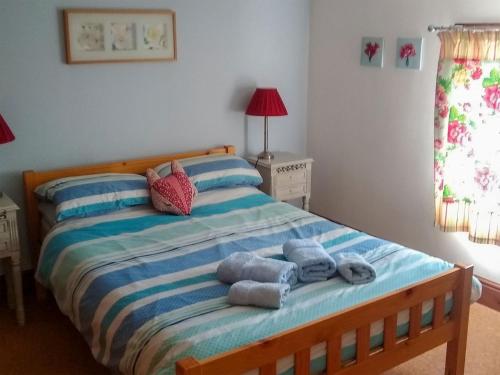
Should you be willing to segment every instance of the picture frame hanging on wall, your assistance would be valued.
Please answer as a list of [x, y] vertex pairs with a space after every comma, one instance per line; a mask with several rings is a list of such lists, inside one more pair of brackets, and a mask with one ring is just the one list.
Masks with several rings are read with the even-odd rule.
[[80, 9], [63, 9], [66, 55], [66, 63], [71, 64], [98, 63], [129, 62], [174, 61], [177, 57], [175, 12], [167, 9]]
[[399, 68], [406, 69], [421, 70], [422, 64], [422, 46], [423, 40], [422, 36], [417, 38], [397, 38], [396, 59], [396, 66]]
[[361, 65], [371, 67], [382, 68], [383, 64], [384, 39], [380, 37], [363, 37], [361, 45], [361, 57], [360, 61]]

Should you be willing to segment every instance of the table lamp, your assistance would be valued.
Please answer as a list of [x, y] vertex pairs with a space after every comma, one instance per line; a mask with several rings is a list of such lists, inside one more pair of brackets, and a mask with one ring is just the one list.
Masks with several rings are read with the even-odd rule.
[[268, 116], [284, 116], [288, 114], [285, 106], [276, 88], [257, 88], [251, 99], [246, 111], [246, 115], [257, 116], [264, 116], [264, 151], [258, 155], [258, 159], [270, 160], [274, 158], [274, 155], [268, 150]]
[[[13, 134], [8, 125], [0, 113], [0, 144], [8, 143], [13, 141], [15, 138], [14, 134]], [[3, 195], [3, 192], [0, 191], [0, 199]]]
[[14, 134], [12, 132], [9, 127], [7, 123], [4, 119], [0, 113], [0, 144], [8, 143], [13, 141], [15, 138]]

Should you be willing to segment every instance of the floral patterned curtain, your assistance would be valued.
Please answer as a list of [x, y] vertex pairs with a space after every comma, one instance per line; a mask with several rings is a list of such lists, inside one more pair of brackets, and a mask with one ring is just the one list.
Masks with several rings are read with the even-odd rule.
[[437, 78], [435, 112], [434, 168], [435, 184], [436, 212], [435, 224], [445, 231], [469, 231], [469, 240], [476, 242], [500, 245], [500, 33], [494, 32], [440, 32], [441, 50]]

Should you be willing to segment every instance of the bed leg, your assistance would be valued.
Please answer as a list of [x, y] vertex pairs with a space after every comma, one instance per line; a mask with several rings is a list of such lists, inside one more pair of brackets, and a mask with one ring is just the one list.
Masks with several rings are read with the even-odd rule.
[[472, 283], [473, 267], [470, 266], [466, 267], [461, 267], [460, 286], [453, 292], [454, 304], [450, 319], [455, 320], [456, 328], [455, 338], [451, 341], [447, 343], [445, 375], [462, 375], [464, 374], [468, 327], [470, 304], [470, 299]]
[[38, 302], [44, 302], [46, 301], [48, 296], [47, 289], [40, 284], [40, 283], [35, 281], [35, 288], [36, 298]]

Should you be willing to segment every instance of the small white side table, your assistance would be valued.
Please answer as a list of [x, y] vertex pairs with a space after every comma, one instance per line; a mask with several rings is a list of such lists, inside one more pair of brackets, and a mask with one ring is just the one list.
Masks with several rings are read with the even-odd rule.
[[257, 160], [257, 156], [250, 156], [246, 157], [247, 161], [258, 169], [263, 179], [263, 184], [259, 187], [262, 191], [276, 199], [285, 201], [298, 198], [302, 198], [304, 210], [308, 211], [311, 192], [311, 175], [313, 159], [286, 152], [276, 152], [273, 159], [269, 160]]
[[25, 321], [25, 316], [23, 298], [21, 273], [20, 268], [20, 248], [17, 221], [17, 212], [19, 208], [7, 195], [3, 194], [0, 198], [0, 260], [3, 260], [6, 275], [8, 300], [8, 305], [12, 310], [15, 306], [17, 319], [19, 325], [24, 325]]

